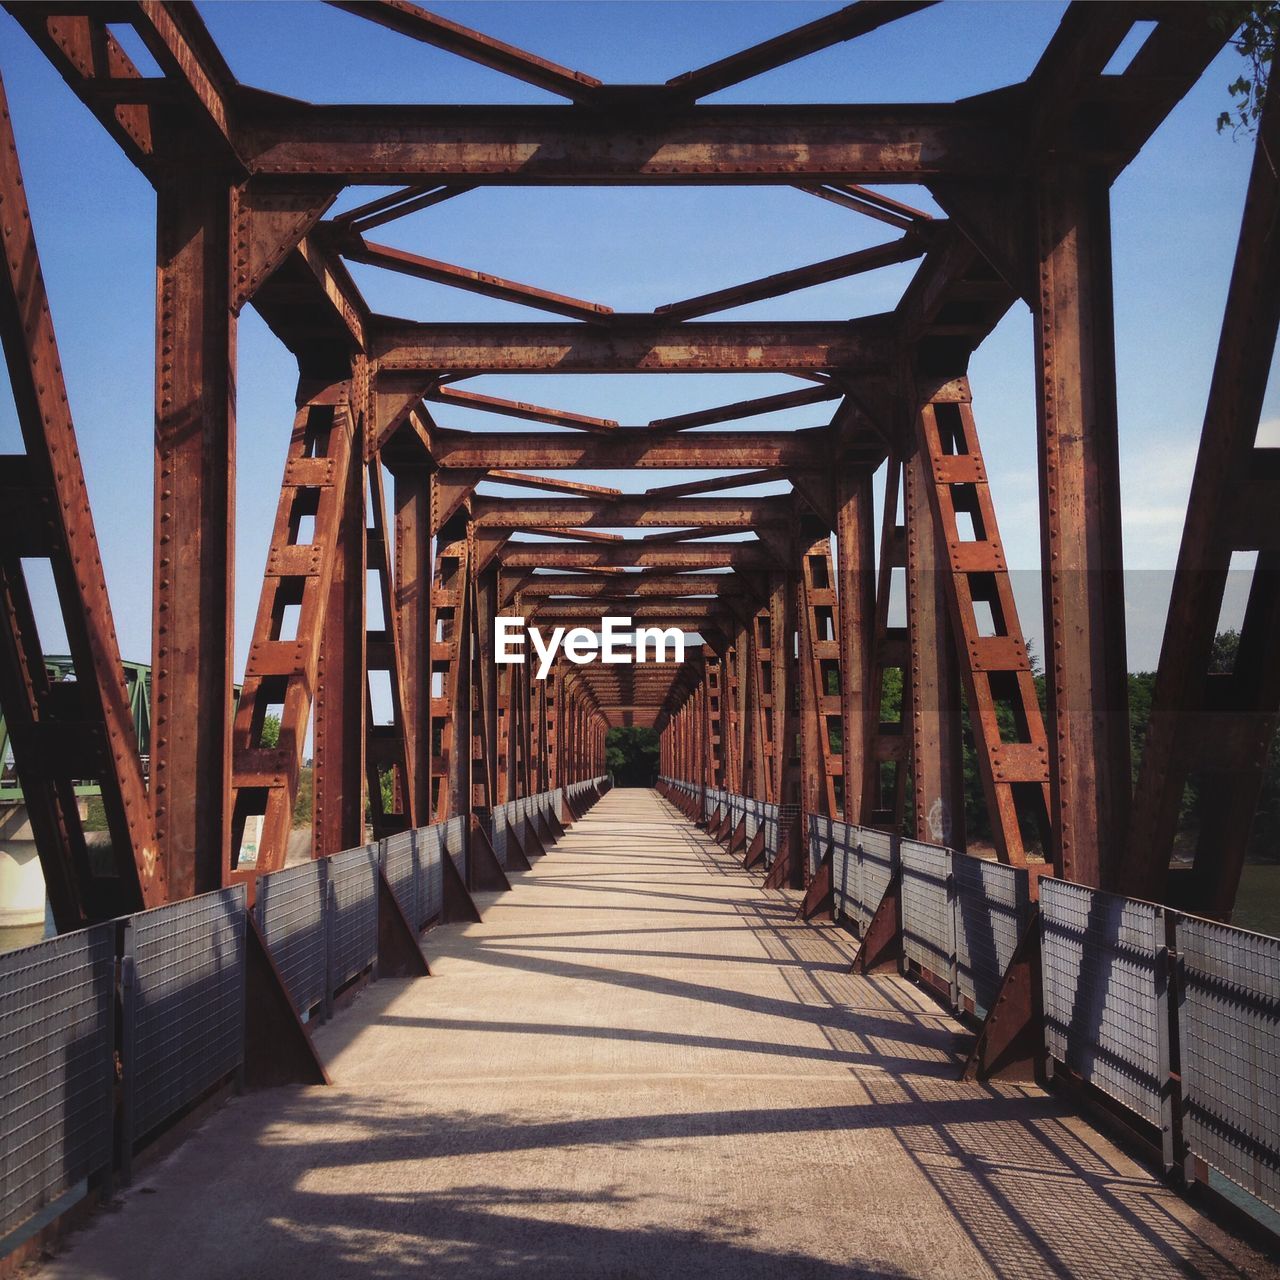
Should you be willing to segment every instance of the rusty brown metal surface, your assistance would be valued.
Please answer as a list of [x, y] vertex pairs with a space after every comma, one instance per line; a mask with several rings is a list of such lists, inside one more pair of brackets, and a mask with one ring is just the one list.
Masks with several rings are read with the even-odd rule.
[[[962, 845], [960, 689], [963, 682], [999, 855], [1024, 860], [1029, 801], [1060, 873], [1155, 896], [1164, 886], [1173, 798], [1202, 741], [1240, 776], [1213, 800], [1232, 850], [1194, 870], [1219, 915], [1230, 910], [1255, 779], [1247, 768], [1278, 707], [1273, 468], [1250, 436], [1276, 330], [1274, 171], [1255, 173], [1243, 238], [1232, 293], [1153, 717], [1152, 749], [1128, 843], [1128, 739], [1109, 247], [1109, 187], [1224, 44], [1205, 6], [1071, 5], [1027, 82], [953, 104], [700, 106], [697, 99], [927, 7], [865, 0], [658, 85], [612, 85], [400, 0], [342, 2], [343, 10], [566, 98], [559, 106], [312, 105], [240, 86], [193, 6], [145, 0], [84, 13], [44, 2], [5, 6], [158, 192], [154, 718], [150, 797], [120, 719], [114, 642], [82, 484], [65, 466], [33, 487], [36, 447], [0, 473], [17, 511], [72, 510], [45, 550], [94, 567], [58, 584], [90, 619], [79, 635], [119, 799], [112, 829], [147, 902], [235, 879], [247, 816], [264, 818], [255, 871], [279, 865], [310, 717], [316, 746], [315, 851], [363, 843], [367, 794], [377, 835], [604, 773], [608, 725], [654, 725], [664, 774], [875, 825], [914, 831]], [[495, 184], [786, 184], [877, 222], [892, 240], [635, 314], [365, 238], [373, 229]], [[1021, 296], [1035, 312], [1049, 709], [1042, 724], [963, 379], [970, 355]], [[250, 302], [298, 361], [304, 392], [298, 430], [333, 409], [348, 456], [291, 449], [237, 722], [231, 729], [236, 316]], [[787, 373], [805, 386], [632, 424], [457, 387], [478, 374], [639, 373]], [[701, 634], [681, 665], [615, 668], [558, 662], [545, 682], [493, 660], [493, 618], [510, 611], [530, 625], [597, 626], [606, 612]], [[414, 323], [377, 316], [364, 301], [343, 260], [554, 312], [566, 322]], [[917, 258], [920, 264], [893, 312], [850, 319], [698, 321], [703, 316]], [[23, 240], [10, 240], [6, 347], [24, 421], [70, 437], [58, 382], [37, 375], [56, 354], [50, 331], [18, 332], [35, 296]], [[0, 698], [30, 761], [49, 703], [11, 550], [38, 522], [24, 517], [4, 528], [8, 654]], [[1203, 680], [1205, 637], [1227, 556], [1241, 548], [1261, 552], [1234, 684]], [[59, 921], [102, 916], [56, 795], [41, 819]], [[649, 469], [712, 472], [637, 494], [579, 479], [575, 472]], [[925, 183], [947, 216], [938, 218], [865, 184]], [[1139, 17], [1155, 25], [1128, 70], [1103, 77], [1109, 60]], [[131, 25], [160, 70], [143, 76], [111, 29]], [[802, 428], [735, 429], [743, 419], [807, 408]], [[398, 188], [328, 217], [344, 187], [386, 184]], [[540, 425], [538, 431], [459, 430], [480, 412]], [[877, 563], [871, 476], [884, 463], [889, 480]], [[883, 724], [883, 681], [902, 673], [904, 720]], [[390, 685], [390, 723], [376, 723], [369, 680]], [[907, 628], [890, 624], [891, 584], [902, 570]], [[267, 707], [283, 708], [280, 743], [260, 742]], [[394, 477], [394, 520], [384, 515], [383, 464]], [[788, 855], [778, 876], [802, 875], [807, 860]], [[993, 635], [976, 625], [975, 605], [997, 616]], [[2, 197], [15, 208], [11, 144]], [[316, 519], [311, 541], [296, 537], [299, 516]]]
[[[0, 220], [4, 227], [4, 270], [0, 277], [0, 331], [25, 452], [0, 459], [0, 698], [58, 929], [69, 930], [117, 912], [161, 904], [168, 895], [167, 863], [158, 860], [155, 835], [91, 511], [3, 86], [0, 82]], [[76, 678], [73, 682], [50, 683], [30, 598], [24, 559], [46, 560], [53, 575]], [[113, 879], [93, 876], [73, 789], [82, 777], [99, 781], [112, 847]]]

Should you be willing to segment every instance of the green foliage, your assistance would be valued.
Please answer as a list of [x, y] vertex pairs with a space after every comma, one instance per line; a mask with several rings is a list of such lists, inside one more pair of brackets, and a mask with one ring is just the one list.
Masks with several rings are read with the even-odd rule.
[[1232, 109], [1220, 113], [1216, 124], [1220, 133], [1230, 128], [1235, 136], [1255, 134], [1265, 98], [1280, 27], [1280, 0], [1234, 0], [1213, 7], [1211, 20], [1219, 30], [1232, 37], [1231, 43], [1246, 61], [1245, 72], [1227, 87], [1234, 100]]
[[659, 765], [659, 735], [654, 729], [640, 727], [620, 727], [609, 730], [606, 740], [606, 767], [614, 777], [617, 786], [650, 787], [657, 778]]
[[314, 782], [313, 767], [305, 766], [300, 771], [299, 782], [292, 822], [294, 828], [306, 826], [312, 822], [314, 798]]
[[[1249, 848], [1250, 859], [1280, 862], [1280, 734], [1274, 735], [1264, 773], [1263, 786]], [[967, 706], [962, 708], [962, 727], [966, 841], [972, 848], [991, 841], [993, 832], [982, 786], [977, 754]], [[1131, 776], [1135, 784], [1149, 727], [1156, 676], [1150, 672], [1137, 672], [1128, 676], [1128, 694], [1130, 725]], [[1178, 846], [1189, 852], [1196, 844], [1201, 818], [1201, 798], [1199, 784], [1193, 777], [1186, 787], [1179, 823]], [[1210, 672], [1225, 673], [1232, 671], [1239, 645], [1239, 633], [1231, 629], [1216, 636], [1210, 662]], [[886, 671], [882, 693], [882, 719], [887, 722], [900, 718], [902, 704], [902, 675], [897, 669]], [[1037, 655], [1031, 651], [1031, 662], [1042, 713], [1046, 707], [1047, 685]], [[1012, 711], [1000, 705], [996, 712], [1003, 734], [1008, 735], [1013, 727]], [[908, 830], [912, 820], [911, 796], [908, 790], [907, 809]]]
[[281, 720], [276, 714], [267, 714], [264, 718], [260, 739], [261, 746], [265, 748], [274, 748], [278, 746], [281, 729]]

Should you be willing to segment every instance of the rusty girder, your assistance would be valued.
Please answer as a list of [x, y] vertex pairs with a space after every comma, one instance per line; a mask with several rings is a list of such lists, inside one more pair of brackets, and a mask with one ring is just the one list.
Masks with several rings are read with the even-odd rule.
[[[959, 842], [960, 690], [966, 693], [999, 856], [1027, 857], [1016, 799], [1031, 799], [1057, 870], [1081, 879], [1155, 894], [1163, 884], [1173, 777], [1189, 765], [1171, 690], [1202, 659], [1203, 635], [1167, 639], [1151, 756], [1172, 779], [1140, 786], [1135, 836], [1154, 852], [1123, 862], [1129, 793], [1107, 189], [1224, 43], [1203, 6], [1072, 5], [1029, 80], [992, 95], [940, 105], [702, 106], [705, 95], [927, 7], [867, 0], [655, 86], [612, 86], [399, 0], [353, 0], [338, 7], [560, 95], [560, 106], [317, 106], [240, 86], [191, 5], [142, 0], [106, 8], [29, 2], [6, 7], [158, 190], [155, 735], [150, 796], [125, 737], [113, 737], [116, 657], [102, 582], [59, 577], [62, 605], [82, 609], [87, 719], [109, 736], [116, 841], [144, 900], [191, 893], [280, 863], [310, 716], [316, 754], [315, 851], [363, 842], [366, 790], [377, 835], [603, 772], [606, 723], [649, 724], [663, 730], [663, 769], [694, 781]], [[367, 238], [374, 229], [492, 185], [788, 184], [882, 225], [884, 242], [634, 314]], [[1042, 724], [963, 379], [969, 355], [1020, 296], [1035, 313], [1050, 705]], [[231, 725], [235, 318], [249, 302], [298, 359], [302, 390], [240, 710]], [[479, 374], [774, 372], [803, 386], [639, 424], [457, 387]], [[596, 626], [608, 612], [701, 634], [678, 667], [555, 667], [544, 682], [494, 662], [492, 620], [502, 611], [533, 625]], [[1233, 287], [1229, 325], [1243, 356], [1221, 355], [1187, 539], [1219, 556], [1259, 541], [1214, 470], [1237, 406], [1225, 385], [1255, 382], [1275, 322], [1266, 279]], [[413, 323], [374, 315], [353, 283], [346, 260], [549, 311], [544, 323]], [[916, 258], [921, 263], [894, 312], [796, 322], [699, 318]], [[20, 401], [54, 351], [51, 328], [31, 340], [12, 319], [43, 307], [31, 244], [10, 266], [5, 344]], [[10, 582], [4, 710], [12, 723], [47, 718], [19, 587]], [[55, 795], [42, 834], [60, 922], [101, 916]], [[75, 475], [39, 489], [76, 501], [45, 553], [98, 565]], [[29, 393], [21, 406], [29, 469], [71, 439], [64, 406], [50, 417]], [[713, 471], [637, 494], [577, 478], [574, 471]], [[1269, 558], [1250, 617], [1248, 657], [1273, 636]], [[947, 216], [939, 219], [860, 183], [925, 183]], [[1103, 80], [1111, 56], [1139, 17], [1156, 24], [1129, 69]], [[1275, 721], [1274, 683], [1259, 673], [1244, 694], [1256, 726]], [[725, 425], [792, 408], [812, 412], [803, 429], [737, 429]], [[162, 72], [143, 77], [111, 32], [127, 21]], [[1255, 174], [1248, 253], [1267, 241], [1269, 187]], [[1191, 586], [1186, 563], [1174, 595], [1177, 618], [1200, 617], [1214, 596]], [[1268, 509], [1268, 460], [1242, 455], [1255, 516]], [[886, 461], [889, 479], [879, 553], [872, 528], [872, 474]], [[344, 187], [391, 183], [402, 188], [330, 216]], [[1237, 863], [1195, 870], [1229, 910]], [[540, 429], [474, 432], [451, 424], [483, 411]], [[902, 672], [902, 720], [883, 722], [884, 678]], [[905, 571], [907, 627], [889, 615], [893, 571]], [[25, 744], [18, 764], [35, 791], [42, 749]], [[390, 689], [389, 724], [369, 693], [371, 672]], [[366, 579], [373, 572], [383, 623], [370, 630]], [[994, 637], [975, 628], [975, 602], [999, 615]], [[394, 475], [394, 521], [385, 520], [382, 466]], [[1247, 737], [1236, 719], [1219, 732], [1227, 754]], [[282, 709], [279, 742], [262, 741], [270, 707]], [[248, 819], [262, 819], [255, 862], [246, 857]], [[9, 149], [4, 206], [21, 197]], [[1224, 799], [1238, 829], [1247, 788]], [[1002, 735], [999, 706], [1010, 708], [1017, 740]]]

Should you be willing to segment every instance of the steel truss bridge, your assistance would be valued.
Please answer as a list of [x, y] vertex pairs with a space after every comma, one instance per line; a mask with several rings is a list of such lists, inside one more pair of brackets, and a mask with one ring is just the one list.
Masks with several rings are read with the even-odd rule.
[[[1139, 777], [1130, 783], [1109, 189], [1227, 41], [1207, 4], [1071, 4], [1027, 81], [951, 104], [705, 105], [709, 94], [928, 7], [867, 0], [662, 84], [609, 85], [397, 0], [346, 0], [337, 7], [559, 95], [551, 106], [311, 105], [238, 83], [193, 6], [156, 0], [4, 6], [155, 189], [157, 259], [154, 598], [149, 781], [145, 778], [7, 107], [0, 111], [1, 327], [26, 452], [0, 460], [0, 702], [61, 933], [218, 893], [259, 911], [258, 884], [281, 872], [305, 749], [313, 742], [315, 863], [366, 845], [366, 805], [377, 842], [438, 830], [452, 903], [497, 887], [554, 836], [547, 816], [511, 857], [497, 847], [538, 796], [570, 820], [566, 790], [600, 792], [609, 726], [649, 725], [661, 732], [663, 791], [752, 861], [741, 802], [767, 806], [777, 827], [769, 884], [805, 891], [808, 913], [840, 912], [836, 840], [814, 856], [814, 822], [964, 850], [960, 706], [966, 706], [998, 863], [1076, 885], [1229, 921], [1280, 700], [1280, 452], [1256, 441], [1280, 314], [1279, 109], [1265, 107], [1207, 406]], [[409, 252], [392, 244], [396, 219], [493, 186], [792, 186], [884, 226], [884, 243], [637, 314]], [[971, 355], [1020, 299], [1034, 319], [1047, 706], [1042, 713], [1012, 590], [967, 375]], [[241, 696], [232, 698], [236, 328], [249, 304], [298, 360], [297, 407]], [[479, 374], [787, 373], [799, 389], [637, 425], [468, 391]], [[494, 617], [502, 613], [534, 627], [595, 626], [609, 613], [701, 635], [681, 665], [557, 665], [545, 681], [494, 661]], [[375, 313], [352, 282], [352, 262], [548, 312], [544, 322], [418, 324]], [[907, 261], [917, 268], [892, 312], [837, 320], [725, 321], [722, 311]], [[22, 562], [51, 564], [76, 681], [50, 680]], [[1210, 674], [1210, 655], [1232, 553], [1258, 553], [1233, 671]], [[111, 874], [94, 874], [76, 816], [75, 781], [98, 780], [115, 854]], [[714, 478], [630, 492], [576, 480], [575, 471], [712, 470]], [[1170, 869], [1184, 784], [1196, 777], [1207, 817], [1192, 866]], [[803, 406], [815, 415], [808, 429], [744, 429], [753, 417]], [[897, 184], [924, 185], [946, 216], [936, 218], [886, 193]], [[140, 38], [161, 74], [142, 74], [114, 33], [125, 24]], [[1104, 71], [1137, 21], [1151, 30], [1123, 73]], [[902, 678], [901, 718], [889, 721], [882, 696], [890, 671]], [[905, 572], [906, 626], [890, 617], [890, 582]], [[393, 190], [335, 213], [338, 197], [359, 185]], [[512, 419], [509, 431], [465, 429], [474, 410]], [[884, 469], [884, 522], [874, 527], [872, 477]], [[372, 686], [390, 688], [390, 717], [373, 715]], [[528, 496], [491, 497], [495, 480]]]

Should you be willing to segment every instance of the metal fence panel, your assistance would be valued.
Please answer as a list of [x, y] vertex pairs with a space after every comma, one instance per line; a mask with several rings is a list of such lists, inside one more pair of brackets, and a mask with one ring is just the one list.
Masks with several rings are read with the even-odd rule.
[[468, 883], [467, 852], [467, 845], [465, 837], [464, 819], [460, 816], [448, 820], [442, 827], [445, 853], [451, 856], [464, 884]]
[[833, 827], [832, 864], [833, 901], [837, 920], [843, 917], [854, 921], [861, 927], [861, 890], [860, 861], [857, 850], [859, 829], [842, 822], [834, 822]]
[[951, 851], [945, 847], [904, 839], [900, 843], [900, 860], [902, 875], [902, 909], [903, 951], [906, 957], [950, 982], [954, 981], [955, 951], [955, 918], [952, 904]]
[[811, 814], [808, 817], [808, 828], [806, 844], [811, 878], [816, 874], [827, 852], [832, 849], [834, 820], [828, 817]]
[[245, 888], [238, 885], [138, 913], [130, 918], [128, 953], [132, 957], [133, 989], [126, 1007], [131, 1024], [126, 1031], [125, 1086], [128, 1090], [133, 1139], [141, 1138], [241, 1067], [244, 1059], [245, 944]]
[[325, 1000], [327, 969], [326, 905], [328, 860], [321, 859], [259, 877], [256, 888], [256, 908], [258, 922], [276, 965], [299, 1012], [305, 1012]]
[[1183, 1132], [1189, 1151], [1270, 1206], [1280, 1210], [1280, 940], [1195, 918], [1179, 917], [1176, 923], [1176, 948], [1179, 960], [1179, 1040], [1181, 1048]]
[[509, 804], [502, 804], [493, 808], [491, 816], [491, 842], [496, 856], [499, 863], [505, 870], [508, 866], [507, 855], [507, 826], [510, 808]]
[[979, 1014], [988, 1011], [996, 1000], [1001, 983], [1030, 917], [1029, 873], [1025, 870], [955, 853], [952, 859], [956, 945], [957, 985], [960, 994], [972, 1000]]
[[434, 825], [419, 829], [416, 849], [418, 857], [419, 890], [422, 913], [421, 927], [442, 917], [444, 908], [444, 859], [447, 855], [444, 850], [444, 831], [441, 825]]
[[761, 817], [765, 832], [764, 839], [764, 865], [770, 869], [780, 849], [779, 812], [778, 806], [771, 804], [761, 804], [762, 813]]
[[415, 931], [419, 931], [425, 923], [418, 852], [419, 833], [413, 829], [387, 837], [380, 844], [381, 868], [390, 888], [406, 919]]
[[340, 852], [329, 859], [329, 877], [332, 888], [333, 918], [331, 923], [330, 990], [334, 990], [375, 963], [377, 954], [378, 917], [377, 872], [378, 846], [370, 845]]
[[5, 1234], [85, 1177], [109, 1165], [112, 1146], [114, 925], [99, 925], [0, 956], [0, 1114], [4, 1119], [4, 1142], [0, 1154], [0, 1235]]
[[889, 833], [873, 828], [855, 827], [859, 850], [858, 859], [859, 893], [857, 920], [860, 928], [866, 929], [899, 867], [899, 854], [896, 838]]
[[1040, 883], [1042, 962], [1047, 1047], [1051, 1056], [1143, 1118], [1160, 1127], [1164, 1121], [1162, 1107], [1168, 1096], [1169, 1071], [1162, 911], [1151, 905], [1046, 877]]

